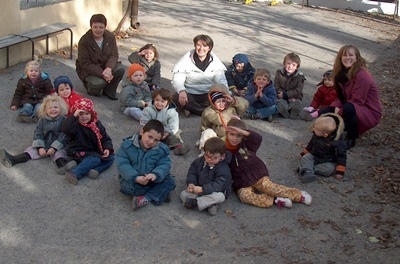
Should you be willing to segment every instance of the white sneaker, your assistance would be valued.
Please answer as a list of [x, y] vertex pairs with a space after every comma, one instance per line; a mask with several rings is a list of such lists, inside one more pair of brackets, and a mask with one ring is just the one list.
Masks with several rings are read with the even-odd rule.
[[200, 146], [200, 140], [197, 140], [195, 144], [197, 148], [198, 147]]
[[307, 205], [311, 205], [312, 201], [312, 199], [311, 195], [306, 192], [307, 191], [302, 191], [301, 193], [302, 197], [301, 198], [300, 203], [303, 203]]
[[277, 197], [274, 202], [279, 208], [285, 207], [290, 208], [292, 207], [292, 202], [291, 200], [287, 198]]

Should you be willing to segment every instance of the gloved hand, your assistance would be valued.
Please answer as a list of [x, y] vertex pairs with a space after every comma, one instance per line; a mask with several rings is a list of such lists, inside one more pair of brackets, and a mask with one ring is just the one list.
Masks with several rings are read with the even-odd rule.
[[314, 107], [310, 106], [308, 107], [304, 107], [303, 110], [310, 113], [314, 111], [315, 110]]

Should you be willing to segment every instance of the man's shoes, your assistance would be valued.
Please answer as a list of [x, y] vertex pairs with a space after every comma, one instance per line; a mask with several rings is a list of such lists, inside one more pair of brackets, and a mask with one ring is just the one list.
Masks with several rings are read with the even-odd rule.
[[311, 195], [306, 192], [307, 191], [302, 191], [301, 193], [302, 197], [301, 198], [300, 203], [303, 203], [307, 205], [311, 205], [312, 201], [312, 199]]
[[146, 206], [149, 202], [144, 196], [134, 196], [132, 200], [132, 207], [134, 211], [142, 207]]
[[214, 216], [217, 214], [218, 210], [218, 205], [216, 204], [213, 205], [207, 208], [207, 210], [209, 214], [209, 215]]
[[63, 175], [68, 171], [69, 171], [74, 168], [77, 164], [75, 160], [73, 160], [69, 162], [64, 166], [57, 169], [57, 174], [62, 175]]
[[277, 197], [274, 201], [275, 204], [280, 208], [286, 207], [287, 208], [291, 208], [292, 206], [292, 202], [291, 200], [287, 198]]
[[184, 207], [188, 208], [189, 209], [194, 209], [198, 207], [197, 200], [196, 198], [186, 198], [183, 202]]
[[91, 169], [86, 176], [89, 178], [93, 179], [97, 179], [99, 176], [99, 172], [97, 170]]
[[174, 148], [173, 153], [175, 155], [183, 155], [190, 151], [190, 147], [187, 145], [183, 144]]
[[78, 178], [73, 173], [69, 172], [65, 172], [66, 179], [72, 184], [75, 185], [79, 184], [78, 183]]
[[307, 170], [300, 173], [300, 178], [302, 183], [309, 183], [317, 180], [317, 176], [309, 171], [310, 170]]

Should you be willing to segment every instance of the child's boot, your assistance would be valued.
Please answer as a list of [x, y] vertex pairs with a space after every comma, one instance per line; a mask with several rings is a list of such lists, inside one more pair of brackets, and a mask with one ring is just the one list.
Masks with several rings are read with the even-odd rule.
[[213, 205], [207, 208], [209, 215], [214, 216], [217, 214], [218, 210], [218, 205], [216, 204]]
[[25, 152], [21, 154], [14, 156], [10, 155], [6, 150], [2, 149], [1, 151], [0, 149], [0, 156], [2, 164], [6, 167], [9, 168], [18, 163], [22, 163], [26, 162], [31, 159], [30, 155], [29, 154]]
[[190, 151], [190, 147], [188, 145], [182, 144], [183, 145], [179, 145], [174, 148], [173, 153], [176, 155], [183, 155]]
[[276, 197], [274, 201], [275, 204], [280, 208], [286, 207], [287, 208], [291, 208], [292, 206], [292, 201], [289, 199], [288, 198]]
[[58, 168], [57, 170], [57, 174], [62, 175], [66, 174], [64, 173], [74, 168], [77, 164], [75, 160], [68, 162], [67, 159], [63, 158], [60, 158], [55, 161]]

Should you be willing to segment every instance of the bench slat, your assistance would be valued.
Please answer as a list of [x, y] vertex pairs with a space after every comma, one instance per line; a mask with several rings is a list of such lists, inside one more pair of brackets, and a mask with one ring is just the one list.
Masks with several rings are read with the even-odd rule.
[[30, 38], [32, 39], [42, 37], [51, 34], [66, 30], [71, 28], [72, 27], [76, 26], [71, 24], [65, 23], [56, 23], [54, 24], [53, 24], [41, 27], [24, 32], [20, 34], [19, 35]]

